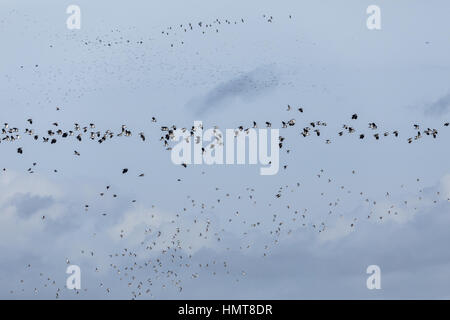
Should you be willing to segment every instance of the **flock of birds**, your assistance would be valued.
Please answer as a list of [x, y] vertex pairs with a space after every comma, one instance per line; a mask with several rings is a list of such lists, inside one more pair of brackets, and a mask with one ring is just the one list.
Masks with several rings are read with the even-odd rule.
[[[442, 198], [439, 192], [427, 197], [423, 196], [424, 187], [420, 185], [420, 178], [416, 179], [417, 184], [412, 187], [417, 196], [398, 200], [406, 186], [400, 185], [397, 197], [395, 191], [386, 191], [382, 199], [339, 183], [323, 168], [315, 174], [319, 187], [327, 188], [330, 192], [320, 192], [321, 205], [313, 207], [303, 207], [299, 198], [308, 188], [300, 181], [278, 187], [272, 191], [272, 198], [259, 199], [258, 188], [249, 185], [237, 192], [214, 187], [215, 198], [197, 199], [190, 195], [185, 196], [186, 205], [176, 212], [165, 217], [168, 227], [159, 228], [152, 224], [153, 219], [158, 219], [157, 206], [152, 206], [138, 246], [121, 248], [111, 252], [100, 252], [94, 249], [80, 248], [80, 254], [92, 259], [99, 255], [108, 259], [109, 265], [97, 265], [92, 272], [99, 272], [108, 269], [130, 288], [130, 298], [135, 299], [142, 297], [154, 297], [161, 288], [172, 286], [182, 292], [186, 273], [192, 280], [207, 274], [214, 277], [225, 274], [240, 282], [232, 265], [222, 256], [216, 256], [201, 262], [194, 258], [194, 248], [199, 242], [212, 243], [222, 247], [227, 252], [244, 252], [248, 250], [259, 253], [262, 259], [277, 251], [276, 247], [284, 238], [303, 231], [322, 233], [333, 227], [333, 219], [343, 219], [351, 231], [364, 219], [382, 222], [387, 217], [400, 215], [403, 210], [419, 210], [422, 202], [436, 203], [450, 200]], [[51, 122], [45, 130], [36, 130], [36, 120], [31, 118], [24, 119], [24, 126], [4, 122], [0, 135], [0, 148], [5, 144], [14, 144], [18, 157], [33, 157], [27, 146], [28, 142], [49, 144], [55, 148], [62, 144], [73, 145], [73, 158], [83, 157], [80, 147], [83, 143], [107, 144], [119, 139], [134, 139], [143, 144], [156, 144], [164, 150], [170, 151], [176, 142], [174, 138], [177, 129], [187, 132], [194, 143], [200, 143], [199, 127], [160, 123], [155, 115], [147, 123], [160, 132], [157, 136], [122, 125], [118, 128], [99, 129], [99, 123], [74, 123], [68, 128], [58, 121]], [[358, 114], [349, 115], [346, 123], [341, 123], [339, 131], [331, 131], [326, 119], [305, 119], [306, 107], [287, 105], [285, 111], [290, 115], [280, 122], [269, 120], [261, 122], [253, 121], [235, 127], [235, 136], [248, 134], [252, 128], [281, 128], [277, 147], [290, 154], [288, 132], [293, 132], [298, 139], [318, 139], [319, 143], [331, 144], [340, 137], [353, 136], [358, 140], [372, 139], [381, 143], [384, 139], [393, 138], [402, 143], [412, 144], [428, 138], [439, 142], [440, 131], [449, 127], [449, 121], [435, 128], [416, 123], [410, 126], [410, 132], [405, 133], [398, 129], [382, 130], [381, 124], [365, 120], [363, 129], [359, 128], [361, 120]], [[171, 49], [179, 44], [184, 45], [186, 40], [173, 41], [180, 35], [197, 32], [203, 35], [220, 33], [222, 27], [245, 24], [246, 18], [234, 19], [216, 19], [210, 22], [190, 22], [167, 27], [160, 32], [169, 42]], [[98, 47], [111, 48], [120, 45], [143, 45], [146, 40], [128, 38], [120, 34], [119, 38], [109, 39], [98, 37], [93, 40], [83, 40], [83, 46], [94, 52]], [[46, 288], [54, 289], [56, 299], [62, 295], [63, 285], [51, 276], [39, 271], [42, 287], [35, 287], [31, 290], [37, 295]], [[364, 203], [364, 214], [357, 217], [346, 217], [345, 202], [354, 203], [355, 197], [358, 203]], [[119, 198], [114, 185], [109, 184], [97, 193], [98, 199]], [[134, 174], [139, 178], [145, 179], [147, 173], [134, 170], [130, 167], [121, 167], [116, 170], [124, 176]], [[18, 289], [10, 290], [11, 294], [26, 292], [30, 288], [25, 280], [21, 278]], [[224, 144], [220, 128], [216, 126], [215, 142], [209, 146], [213, 148]], [[97, 211], [92, 203], [81, 203], [79, 211], [90, 212]], [[97, 286], [107, 294], [115, 290], [108, 283], [100, 282]], [[35, 174], [39, 169], [38, 161], [33, 161], [31, 166], [26, 169], [27, 174]], [[270, 211], [270, 219], [249, 214], [257, 210]], [[117, 239], [126, 240], [130, 235], [126, 228], [118, 230]], [[263, 21], [270, 24], [277, 20], [271, 15], [262, 15]], [[230, 229], [239, 234], [237, 248], [228, 244], [235, 243]], [[255, 241], [253, 235], [262, 233], [267, 236], [264, 242]], [[108, 219], [109, 213], [100, 210], [99, 219]], [[84, 288], [74, 292], [80, 294], [92, 289]], [[66, 265], [73, 263], [71, 257], [65, 257]], [[34, 273], [33, 265], [27, 264], [26, 269]], [[64, 112], [64, 108], [56, 106], [56, 113]], [[38, 71], [41, 65], [35, 64], [31, 68]], [[140, 200], [132, 198], [131, 207]], [[241, 269], [240, 276], [245, 277], [247, 272]], [[47, 223], [47, 216], [42, 216], [42, 223]], [[19, 65], [22, 71], [30, 66]], [[188, 170], [189, 165], [183, 162], [182, 166]], [[287, 171], [288, 165], [284, 163], [283, 168]], [[61, 173], [56, 167], [53, 173]], [[356, 169], [350, 175], [357, 175]]]
[[[246, 23], [244, 18], [234, 19], [222, 19], [216, 18], [215, 20], [207, 22], [203, 21], [182, 23], [178, 25], [167, 26], [163, 31], [162, 29], [161, 34], [169, 38], [172, 36], [176, 36], [193, 32], [197, 32], [203, 35], [206, 35], [210, 33], [219, 33], [222, 27], [242, 24]], [[129, 44], [136, 44], [140, 45], [144, 44], [144, 39], [135, 40], [125, 39], [122, 35], [119, 38], [112, 41], [104, 40], [99, 37], [94, 40], [85, 40], [83, 44], [87, 46], [97, 44], [107, 47], [112, 47], [116, 45]], [[273, 23], [275, 18], [270, 15], [262, 14], [262, 20], [268, 23]], [[185, 40], [180, 40], [179, 42], [180, 46], [185, 44]], [[176, 44], [174, 42], [170, 42], [170, 47], [174, 47]], [[292, 15], [288, 15], [288, 19], [292, 19]], [[113, 31], [119, 32], [118, 29]]]

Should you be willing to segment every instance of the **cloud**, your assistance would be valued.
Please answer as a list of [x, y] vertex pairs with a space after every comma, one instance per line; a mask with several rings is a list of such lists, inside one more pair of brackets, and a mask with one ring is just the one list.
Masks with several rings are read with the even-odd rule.
[[450, 109], [450, 93], [448, 93], [433, 103], [428, 106], [425, 111], [427, 114], [436, 115], [442, 115], [447, 113]]
[[18, 213], [24, 216], [30, 216], [39, 211], [49, 208], [53, 202], [53, 198], [50, 196], [46, 196], [44, 197], [36, 195], [32, 195], [29, 193], [24, 194], [18, 194], [14, 196], [11, 200], [11, 204], [17, 208]]
[[275, 69], [271, 66], [263, 66], [255, 69], [220, 84], [201, 97], [196, 98], [190, 101], [187, 105], [188, 108], [195, 110], [197, 114], [203, 114], [214, 110], [220, 107], [226, 107], [227, 104], [231, 105], [235, 99], [241, 99], [247, 101], [252, 99], [277, 87], [279, 83], [279, 78]]
[[[224, 227], [213, 216], [211, 221], [185, 213], [181, 215], [138, 204], [132, 208], [119, 208], [102, 217], [93, 210], [81, 213], [73, 199], [79, 198], [73, 191], [66, 194], [60, 186], [41, 177], [9, 173], [13, 179], [4, 178], [0, 181], [5, 190], [16, 190], [0, 200], [2, 211], [0, 218], [0, 252], [5, 258], [0, 270], [3, 279], [1, 297], [54, 298], [56, 288], [61, 288], [59, 298], [129, 298], [138, 288], [128, 286], [131, 275], [137, 279], [134, 283], [151, 281], [152, 294], [158, 298], [259, 298], [263, 299], [322, 298], [442, 298], [448, 295], [450, 255], [445, 244], [450, 241], [447, 230], [450, 225], [449, 202], [450, 179], [448, 175], [443, 177], [438, 185], [423, 191], [421, 200], [412, 200], [419, 195], [407, 195], [409, 210], [398, 210], [399, 217], [387, 217], [386, 211], [395, 203], [400, 204], [403, 197], [388, 202], [378, 201], [381, 211], [374, 211], [372, 219], [366, 219], [366, 208], [359, 205], [329, 226], [326, 232], [320, 233], [289, 224], [290, 234], [283, 226], [278, 236], [259, 231], [243, 236], [237, 229], [219, 235], [223, 239], [219, 243], [214, 234]], [[66, 257], [74, 264], [80, 265], [83, 273], [82, 287], [88, 289], [77, 295], [64, 289]], [[378, 264], [382, 271], [382, 291], [372, 292], [365, 287], [366, 269], [369, 264]], [[43, 287], [41, 273], [57, 282], [55, 286]], [[360, 218], [352, 230], [349, 225], [359, 212]], [[269, 246], [268, 255], [263, 257], [265, 243]], [[43, 213], [49, 217], [44, 221], [40, 220]], [[385, 218], [380, 222], [376, 217], [383, 214]], [[167, 249], [175, 244], [177, 252]], [[212, 283], [221, 290], [211, 290]], [[177, 291], [177, 286], [183, 286], [182, 292]], [[4, 290], [14, 290], [13, 296]], [[29, 262], [32, 266], [29, 270], [25, 267]], [[152, 245], [151, 253], [145, 248]], [[268, 221], [261, 217], [262, 225]]]

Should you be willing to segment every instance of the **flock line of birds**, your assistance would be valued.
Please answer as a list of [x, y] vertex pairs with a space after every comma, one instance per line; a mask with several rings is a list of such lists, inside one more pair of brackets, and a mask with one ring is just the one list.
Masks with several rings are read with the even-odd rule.
[[[228, 275], [231, 273], [229, 263], [215, 259], [193, 266], [191, 250], [193, 246], [185, 240], [191, 238], [220, 243], [228, 237], [226, 227], [212, 224], [217, 218], [214, 213], [224, 204], [234, 206], [233, 201], [242, 201], [246, 199], [247, 210], [254, 210], [257, 204], [255, 187], [247, 187], [244, 195], [225, 192], [218, 198], [210, 203], [199, 201], [187, 196], [189, 206], [184, 207], [180, 213], [175, 214], [170, 222], [173, 227], [170, 232], [152, 227], [150, 222], [142, 237], [143, 240], [138, 248], [128, 248], [107, 254], [111, 261], [109, 268], [132, 289], [131, 298], [135, 299], [142, 296], [153, 297], [153, 287], [157, 282], [163, 289], [172, 283], [181, 293], [183, 280], [181, 275], [185, 269], [189, 270], [192, 280], [198, 278], [203, 271], [215, 276], [221, 271]], [[339, 209], [344, 198], [354, 192], [343, 185], [336, 184], [333, 178], [327, 176], [322, 168], [316, 175], [319, 181], [335, 187], [333, 194], [342, 194], [325, 200], [325, 193], [321, 192], [320, 197], [324, 199], [325, 208], [300, 208], [288, 195], [303, 191], [301, 182], [291, 185], [280, 186], [274, 193], [274, 200], [264, 201], [262, 206], [270, 209], [272, 206], [283, 207], [287, 211], [283, 214], [274, 213], [269, 227], [263, 220], [249, 220], [243, 210], [238, 208], [225, 220], [233, 231], [236, 225], [245, 227], [241, 235], [240, 251], [255, 249], [261, 252], [261, 257], [266, 257], [278, 244], [283, 236], [292, 234], [306, 228], [320, 233], [325, 232], [330, 226], [325, 217], [317, 217], [313, 213], [319, 211], [326, 212], [329, 217], [347, 218]], [[31, 137], [31, 141], [54, 144], [73, 138], [79, 143], [87, 140], [102, 144], [116, 137], [129, 138], [134, 136], [134, 131], [123, 124], [118, 132], [111, 129], [99, 131], [94, 123], [83, 125], [75, 123], [71, 129], [63, 129], [58, 122], [53, 122], [48, 130], [42, 134], [33, 129], [34, 119], [26, 119], [28, 126], [22, 130], [5, 123], [1, 135], [1, 143], [22, 143], [22, 134]], [[379, 200], [368, 196], [363, 191], [355, 192], [359, 200], [366, 204], [366, 219], [375, 219], [382, 221], [384, 217], [398, 215], [402, 209], [418, 210], [422, 197], [423, 188], [419, 187], [418, 191], [419, 195], [416, 199], [409, 199], [399, 203], [390, 200], [392, 192], [386, 192], [385, 199]], [[297, 131], [299, 137], [322, 136], [327, 125], [326, 121], [304, 121], [308, 124]], [[171, 150], [177, 125], [163, 125], [158, 128], [163, 134], [154, 140], [163, 145], [165, 150]], [[413, 124], [412, 129], [416, 131], [415, 137], [406, 138], [408, 143], [429, 136], [436, 140], [439, 132], [434, 128], [421, 129], [420, 124]], [[377, 132], [378, 126], [375, 122], [368, 122], [368, 130], [373, 131], [374, 140], [391, 135], [397, 138], [401, 133], [397, 130], [390, 132]], [[249, 235], [256, 230], [264, 231], [272, 240], [262, 246], [252, 241]], [[343, 131], [334, 134], [338, 137], [348, 134], [357, 134], [359, 139], [363, 139], [367, 134], [357, 132], [352, 124], [342, 124]], [[250, 126], [240, 126], [235, 129], [235, 135], [247, 134], [251, 128], [259, 128], [254, 120]], [[56, 290], [55, 297], [59, 298], [61, 289], [51, 277], [47, 277], [43, 288], [54, 286]], [[298, 121], [294, 118], [281, 122], [281, 129], [294, 128]], [[180, 129], [191, 133], [189, 137], [198, 143], [199, 137], [196, 133], [198, 128], [188, 127]], [[157, 252], [155, 258], [142, 260], [143, 251]], [[363, 217], [353, 217], [348, 223], [350, 229], [354, 228]], [[153, 141], [152, 137], [148, 138], [144, 132], [138, 132], [137, 137], [143, 142]], [[112, 185], [107, 185], [104, 191], [99, 192], [100, 197], [106, 196], [112, 189]], [[26, 155], [26, 147], [21, 146], [16, 149], [20, 156]], [[432, 204], [442, 201], [440, 192], [436, 192]], [[81, 253], [94, 258], [94, 251], [82, 249]], [[98, 286], [110, 294], [112, 289], [101, 282]], [[118, 237], [123, 239], [128, 237], [126, 230], [120, 230]], [[276, 127], [270, 121], [266, 121], [262, 126], [266, 128]], [[129, 168], [121, 168], [121, 174], [126, 176], [130, 172]], [[28, 169], [28, 173], [34, 173], [38, 163], [34, 162], [33, 167]], [[279, 136], [279, 149], [286, 141], [284, 137]], [[216, 146], [223, 142], [222, 137], [218, 132]], [[357, 114], [352, 114], [349, 121], [355, 121], [359, 118]], [[158, 127], [156, 116], [148, 120]], [[93, 271], [97, 272], [106, 266], [98, 265]], [[89, 211], [92, 207], [85, 203], [84, 210]], [[25, 282], [21, 279], [22, 291], [25, 291]], [[154, 276], [149, 276], [145, 270], [151, 270]], [[296, 110], [302, 114], [305, 110], [301, 107]], [[73, 156], [82, 156], [76, 149]], [[138, 173], [137, 177], [144, 177], [146, 173]], [[290, 112], [293, 108], [289, 104], [286, 111]], [[286, 203], [282, 204], [284, 198], [290, 199]], [[39, 288], [34, 288], [35, 293], [39, 294]], [[70, 265], [70, 259], [66, 257], [66, 263]], [[450, 126], [447, 121], [442, 127]], [[106, 217], [107, 213], [102, 212], [101, 216]], [[218, 186], [215, 191], [222, 192]], [[112, 193], [114, 199], [119, 195]], [[327, 144], [331, 139], [325, 138]], [[226, 247], [227, 251], [234, 248]], [[247, 275], [244, 270], [241, 275]], [[40, 277], [45, 278], [40, 271]], [[133, 204], [138, 200], [132, 199]], [[57, 111], [62, 111], [58, 106]], [[353, 169], [352, 174], [357, 174]], [[43, 221], [47, 218], [42, 216]]]
[[[96, 130], [96, 126], [93, 122], [83, 126], [78, 123], [74, 123], [73, 128], [61, 128], [58, 122], [53, 122], [51, 127], [44, 133], [39, 133], [31, 127], [27, 127], [22, 130], [5, 122], [0, 135], [0, 143], [21, 141], [22, 135], [30, 137], [37, 142], [55, 144], [59, 141], [63, 141], [73, 137], [79, 142], [86, 140], [95, 141], [100, 144], [117, 137], [131, 137], [134, 131], [129, 128], [125, 124], [121, 126], [120, 130], [116, 131], [112, 129], [103, 130]], [[175, 131], [178, 129], [184, 133], [188, 130], [190, 137], [186, 138], [188, 143], [192, 137], [195, 144], [200, 143], [201, 137], [196, 134], [197, 130], [204, 129], [196, 126], [179, 128], [174, 124], [172, 125], [164, 125], [160, 127], [162, 134], [159, 138], [166, 150], [172, 150], [171, 144], [175, 142]], [[318, 120], [320, 121], [306, 121], [307, 125], [300, 129], [299, 135], [305, 138], [309, 136], [323, 136], [323, 131], [328, 125], [326, 121]], [[405, 139], [410, 145], [413, 141], [417, 141], [428, 136], [437, 139], [439, 131], [435, 128], [422, 128], [418, 123], [411, 126], [415, 133]], [[378, 131], [378, 125], [374, 122], [368, 122], [368, 128], [372, 133], [373, 139], [378, 140], [384, 137], [391, 135], [397, 138], [400, 136], [399, 130], [385, 131]], [[352, 134], [357, 136], [361, 140], [365, 139], [369, 134], [365, 132], [358, 132], [352, 124], [343, 124], [341, 131], [337, 132], [336, 136], [341, 137], [347, 134]], [[250, 126], [241, 125], [234, 129], [236, 137], [240, 134], [248, 134], [250, 130], [258, 128], [258, 123], [254, 120]], [[217, 134], [213, 137], [217, 144], [211, 144], [212, 148], [218, 145], [223, 145], [223, 136], [218, 126], [213, 126]], [[285, 129], [291, 128], [296, 126], [297, 120], [294, 118], [282, 122], [280, 128]], [[139, 132], [137, 135], [142, 142], [146, 142], [146, 136], [144, 132]], [[285, 137], [279, 136], [279, 147], [282, 148], [285, 141]], [[266, 121], [262, 126], [266, 128], [272, 128], [272, 122]], [[326, 144], [332, 144], [332, 138], [329, 136], [324, 139]], [[17, 149], [18, 154], [24, 154], [24, 148], [20, 145]], [[33, 119], [30, 118], [25, 121], [31, 126], [34, 124]], [[353, 114], [350, 119], [354, 121], [358, 119], [358, 114]], [[74, 150], [74, 156], [81, 156], [80, 152]], [[157, 123], [156, 117], [152, 117], [150, 122]], [[446, 121], [442, 127], [449, 127], [450, 123]], [[303, 114], [303, 108], [299, 107], [298, 111]], [[288, 104], [287, 111], [291, 111], [291, 106]], [[122, 173], [127, 173], [128, 169], [124, 169]], [[182, 165], [186, 168], [186, 163]], [[57, 107], [58, 112], [61, 109]]]

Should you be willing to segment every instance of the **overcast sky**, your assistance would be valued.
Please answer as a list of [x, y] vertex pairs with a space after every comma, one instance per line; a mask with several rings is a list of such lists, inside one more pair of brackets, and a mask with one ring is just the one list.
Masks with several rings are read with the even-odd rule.
[[[0, 298], [46, 298], [106, 298], [150, 298], [192, 299], [197, 298], [287, 299], [346, 298], [449, 298], [450, 281], [450, 203], [449, 128], [442, 125], [450, 120], [450, 57], [449, 1], [375, 1], [381, 7], [381, 30], [366, 29], [366, 8], [373, 3], [365, 0], [333, 1], [138, 1], [128, 2], [94, 1], [41, 1], [3, 0], [0, 4], [0, 120], [11, 127], [32, 128], [44, 134], [55, 123], [70, 131], [75, 123], [96, 125], [96, 130], [119, 132], [123, 123], [134, 132], [131, 138], [116, 138], [101, 144], [86, 138], [79, 144], [74, 138], [52, 145], [34, 141], [23, 133], [20, 142], [1, 142], [0, 205]], [[160, 126], [191, 127], [196, 119], [206, 127], [232, 128], [270, 121], [286, 139], [280, 155], [280, 171], [274, 176], [259, 176], [259, 165], [175, 166], [162, 144]], [[82, 288], [78, 293], [65, 289], [67, 265], [81, 266]], [[81, 30], [66, 29], [66, 8], [73, 3], [81, 8]], [[381, 270], [381, 290], [366, 289], [366, 267], [377, 264]], [[408, 145], [407, 138], [416, 134], [413, 124], [440, 130], [436, 139], [425, 137]], [[326, 121], [320, 137], [303, 138], [299, 132], [312, 121]], [[350, 124], [368, 137], [362, 141], [355, 135], [337, 136], [343, 124]], [[163, 254], [178, 226], [181, 249]], [[391, 135], [375, 140], [367, 123], [376, 122], [380, 134], [389, 131]], [[294, 128], [281, 129], [281, 121], [296, 119]], [[172, 263], [170, 254], [184, 256]], [[140, 141], [138, 133], [145, 132], [146, 142]], [[194, 30], [182, 31], [191, 22]], [[393, 138], [392, 131], [398, 130], [401, 136]], [[353, 113], [358, 113], [358, 120], [350, 120]], [[22, 156], [15, 151], [22, 146]]]

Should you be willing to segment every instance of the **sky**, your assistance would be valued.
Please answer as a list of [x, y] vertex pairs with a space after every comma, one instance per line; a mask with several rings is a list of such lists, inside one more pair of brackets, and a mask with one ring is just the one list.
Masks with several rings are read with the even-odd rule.
[[[449, 150], [450, 128], [442, 125], [450, 120], [450, 58], [448, 1], [375, 1], [381, 10], [381, 30], [368, 30], [366, 8], [374, 2], [365, 0], [331, 1], [140, 1], [112, 3], [108, 1], [0, 1], [0, 122], [20, 129], [20, 141], [1, 141], [0, 189], [0, 299], [449, 299], [450, 255], [448, 251], [450, 219], [450, 181]], [[202, 121], [204, 128], [249, 128], [255, 120], [260, 128], [269, 120], [285, 139], [280, 154], [280, 171], [274, 176], [261, 176], [258, 165], [174, 165], [161, 140], [161, 126], [192, 127], [195, 121]], [[22, 130], [29, 127], [44, 136], [49, 129], [56, 130], [55, 121], [62, 130], [73, 130], [75, 123], [118, 134], [123, 124], [133, 132], [132, 137], [117, 137], [100, 144], [84, 136], [82, 143], [72, 137], [55, 144], [36, 142]], [[68, 265], [78, 265], [81, 270], [81, 290], [65, 289]], [[68, 5], [78, 5], [81, 10], [81, 30], [69, 30], [66, 25]], [[381, 269], [381, 290], [368, 290], [366, 268], [375, 264]], [[326, 122], [318, 136], [301, 137], [301, 129], [317, 121]], [[407, 139], [418, 133], [412, 124], [419, 124], [423, 137], [408, 144]], [[338, 135], [344, 124], [353, 126], [358, 133]], [[429, 127], [439, 130], [436, 140], [422, 132]], [[281, 128], [281, 121], [297, 120], [294, 127]], [[367, 127], [372, 121], [379, 127], [375, 132]], [[380, 140], [373, 139], [374, 132], [380, 133]], [[140, 139], [139, 132], [145, 133], [146, 141]]]

